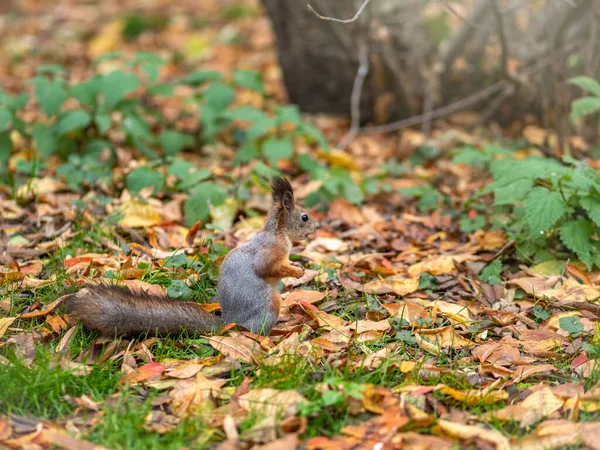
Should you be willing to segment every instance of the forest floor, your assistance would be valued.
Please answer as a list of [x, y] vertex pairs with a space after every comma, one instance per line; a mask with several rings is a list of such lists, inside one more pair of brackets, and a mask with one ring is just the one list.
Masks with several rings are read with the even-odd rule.
[[[230, 249], [249, 238], [260, 226], [269, 194], [258, 182], [250, 188], [238, 211], [255, 211], [225, 227], [199, 227], [185, 220], [182, 205], [188, 194], [174, 190], [138, 200], [122, 182], [123, 176], [147, 162], [137, 154], [120, 154], [124, 165], [114, 170], [114, 184], [74, 188], [55, 172], [60, 161], [54, 156], [16, 183], [0, 187], [0, 448], [150, 448], [293, 449], [302, 444], [306, 449], [480, 448], [485, 449], [600, 448], [600, 338], [600, 272], [587, 271], [580, 264], [527, 261], [515, 253], [514, 240], [494, 224], [488, 198], [476, 195], [491, 179], [487, 172], [453, 161], [454, 149], [509, 145], [522, 155], [536, 154], [542, 128], [530, 127], [525, 137], [478, 126], [476, 114], [462, 113], [435, 124], [429, 136], [412, 129], [394, 135], [357, 137], [344, 151], [318, 154], [332, 169], [385, 184], [386, 193], [367, 193], [358, 201], [337, 197], [313, 206], [321, 227], [313, 238], [294, 247], [291, 256], [308, 270], [300, 280], [286, 279], [280, 321], [269, 338], [234, 329], [217, 336], [204, 335], [126, 340], [103, 339], [84, 329], [59, 306], [65, 290], [102, 277], [121, 280], [133, 289], [146, 289], [207, 304], [212, 311], [219, 262]], [[94, 70], [92, 61], [107, 52], [151, 52], [168, 61], [160, 77], [174, 78], [198, 69], [226, 72], [239, 68], [261, 72], [269, 102], [285, 105], [286, 95], [269, 24], [255, 1], [113, 1], [91, 2], [18, 0], [19, 12], [0, 10], [0, 84], [9, 94], [29, 89], [26, 82], [41, 64], [61, 64], [72, 79], [80, 79]], [[218, 174], [231, 172], [242, 179], [252, 173], [229, 165], [236, 147], [233, 138], [187, 152], [184, 159]], [[321, 185], [284, 161], [278, 167], [290, 175], [298, 203], [304, 203]], [[334, 147], [349, 129], [347, 120], [322, 116], [308, 118]], [[31, 147], [14, 148], [7, 165], [15, 173], [33, 160]]]

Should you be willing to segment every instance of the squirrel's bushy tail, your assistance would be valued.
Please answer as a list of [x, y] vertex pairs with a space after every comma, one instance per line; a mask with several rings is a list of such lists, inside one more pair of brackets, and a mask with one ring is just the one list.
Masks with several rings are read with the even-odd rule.
[[180, 301], [164, 296], [150, 294], [142, 291], [131, 292], [127, 287], [112, 285], [100, 284], [98, 285], [87, 285], [78, 292], [69, 296], [63, 301], [63, 305], [70, 311], [76, 315], [87, 328], [95, 330], [108, 337], [121, 336], [135, 336], [147, 333], [151, 335], [176, 335], [183, 331], [190, 334], [217, 331], [223, 326], [223, 322], [216, 316], [202, 310], [198, 304]]

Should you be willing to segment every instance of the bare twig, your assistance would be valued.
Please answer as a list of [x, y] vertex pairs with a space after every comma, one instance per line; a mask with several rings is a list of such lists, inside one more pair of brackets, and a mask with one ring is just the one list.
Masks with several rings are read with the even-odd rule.
[[500, 42], [501, 50], [501, 58], [502, 70], [503, 76], [508, 79], [513, 80], [509, 73], [508, 64], [508, 47], [504, 28], [503, 17], [497, 2], [497, 0], [490, 0], [492, 10], [496, 20], [498, 38]]
[[[505, 79], [503, 79], [471, 95], [452, 103], [434, 110], [428, 114], [426, 113], [379, 126], [369, 127], [359, 130], [359, 134], [377, 134], [391, 132], [421, 124], [427, 120], [434, 120], [452, 114], [475, 104], [478, 102], [489, 98], [498, 92], [508, 89], [514, 89], [514, 84]], [[519, 76], [531, 75], [548, 66], [566, 52], [571, 51], [573, 47], [569, 46], [560, 51], [541, 60], [523, 71]]]
[[411, 117], [395, 122], [383, 125], [365, 128], [360, 130], [360, 134], [376, 134], [385, 133], [398, 130], [412, 126], [421, 124], [425, 121], [438, 119], [473, 105], [480, 101], [488, 98], [506, 87], [506, 80], [502, 80], [489, 86], [482, 90], [455, 102], [427, 113]]
[[307, 4], [308, 9], [321, 19], [331, 21], [342, 23], [351, 23], [357, 20], [370, 1], [371, 0], [365, 0], [360, 7], [356, 13], [352, 18], [348, 19], [339, 19], [331, 17], [321, 15], [315, 11], [313, 7], [309, 4]]
[[369, 70], [368, 50], [366, 42], [362, 41], [359, 45], [359, 66], [354, 80], [351, 98], [351, 126], [349, 131], [342, 141], [337, 146], [338, 149], [343, 149], [355, 138], [358, 133], [360, 125], [360, 102], [365, 79]]
[[441, 0], [442, 5], [453, 15], [462, 21], [466, 23], [475, 29], [486, 31], [494, 31], [494, 29], [489, 27], [480, 25], [476, 23], [470, 19], [464, 16], [455, 9], [449, 2], [445, 0]]

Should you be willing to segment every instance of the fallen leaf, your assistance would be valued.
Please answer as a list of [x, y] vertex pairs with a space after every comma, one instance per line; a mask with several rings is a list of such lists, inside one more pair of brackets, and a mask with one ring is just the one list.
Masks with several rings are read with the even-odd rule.
[[249, 412], [256, 414], [262, 417], [275, 417], [280, 415], [284, 417], [294, 416], [297, 412], [297, 404], [307, 402], [307, 400], [295, 390], [280, 390], [268, 388], [262, 389], [254, 389], [238, 398], [239, 405]]
[[258, 357], [262, 352], [259, 344], [252, 340], [244, 336], [229, 337], [221, 336], [214, 336], [205, 338], [210, 342], [210, 345], [223, 354], [228, 356], [236, 360], [240, 360], [247, 363], [252, 363], [256, 362]]

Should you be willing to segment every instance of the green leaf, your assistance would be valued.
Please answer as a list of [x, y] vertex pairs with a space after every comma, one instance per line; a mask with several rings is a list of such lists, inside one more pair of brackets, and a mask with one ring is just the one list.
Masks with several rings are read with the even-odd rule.
[[171, 285], [167, 289], [167, 295], [172, 298], [186, 300], [190, 299], [193, 295], [193, 291], [187, 285], [183, 280], [174, 280]]
[[123, 52], [109, 52], [100, 56], [93, 61], [93, 64], [96, 65], [102, 62], [109, 60], [119, 59], [123, 57], [124, 56]]
[[190, 136], [186, 134], [173, 130], [165, 130], [161, 132], [159, 140], [162, 147], [165, 155], [172, 156], [180, 152], [184, 148], [189, 145], [192, 140]]
[[214, 206], [218, 206], [224, 202], [227, 196], [226, 190], [220, 186], [212, 182], [204, 182], [198, 185], [197, 185], [192, 194], [184, 204], [184, 214], [186, 226], [191, 226], [197, 221], [205, 221], [210, 217], [209, 203]]
[[463, 147], [456, 150], [455, 155], [452, 160], [452, 164], [464, 164], [476, 166], [482, 166], [492, 161], [493, 160], [493, 156], [477, 149], [478, 148], [467, 146], [469, 147]]
[[578, 76], [572, 78], [568, 80], [569, 83], [577, 86], [595, 95], [596, 96], [600, 97], [600, 83], [594, 79], [590, 77], [586, 76]]
[[36, 73], [39, 74], [44, 74], [57, 75], [65, 73], [65, 69], [63, 66], [56, 64], [45, 64], [38, 66], [36, 69]]
[[65, 113], [60, 119], [57, 126], [57, 131], [59, 136], [62, 136], [74, 130], [79, 129], [85, 128], [91, 122], [91, 117], [89, 113], [85, 111], [81, 110], [73, 110]]
[[264, 120], [265, 116], [264, 112], [256, 108], [249, 106], [240, 106], [242, 107], [233, 108], [229, 109], [223, 113], [222, 112], [222, 117], [232, 120], [248, 121], [253, 122], [260, 120]]
[[98, 89], [100, 82], [97, 76], [95, 77], [77, 84], [71, 86], [70, 89], [71, 95], [77, 99], [81, 104], [93, 107], [96, 105], [96, 97], [98, 93]]
[[482, 229], [486, 225], [487, 221], [484, 215], [478, 214], [472, 221], [467, 215], [463, 215], [460, 220], [460, 230], [466, 233], [471, 233], [478, 230]]
[[149, 186], [154, 186], [154, 194], [163, 188], [165, 180], [164, 175], [157, 171], [152, 170], [147, 167], [141, 167], [132, 171], [127, 177], [126, 183], [127, 189], [134, 193], [136, 193]]
[[34, 93], [37, 100], [45, 114], [49, 116], [56, 114], [68, 97], [67, 92], [63, 87], [63, 80], [58, 78], [51, 81], [46, 78], [38, 77], [33, 80], [34, 88]]
[[239, 70], [235, 70], [233, 74], [233, 81], [236, 85], [250, 89], [257, 92], [262, 93], [264, 89], [262, 79], [260, 73], [252, 71]]
[[286, 122], [291, 123], [295, 125], [302, 125], [302, 119], [299, 108], [295, 105], [285, 105], [283, 106], [278, 106], [275, 111], [276, 118], [279, 124], [282, 124]]
[[600, 200], [596, 195], [591, 195], [587, 197], [581, 197], [580, 202], [581, 206], [587, 211], [588, 215], [596, 225], [600, 226]]
[[577, 255], [579, 259], [588, 265], [590, 264], [590, 250], [591, 244], [590, 239], [593, 233], [593, 227], [590, 221], [584, 218], [564, 223], [560, 228], [560, 239], [566, 247]]
[[50, 156], [56, 149], [58, 145], [58, 138], [56, 134], [56, 126], [48, 125], [42, 123], [38, 123], [33, 126], [32, 133], [33, 138], [40, 155], [46, 158]]
[[98, 127], [98, 131], [102, 134], [106, 133], [110, 128], [112, 121], [111, 117], [109, 114], [105, 114], [97, 113], [95, 116], [94, 121], [97, 127]]
[[583, 333], [585, 330], [584, 326], [581, 322], [578, 316], [568, 316], [566, 317], [561, 317], [559, 320], [559, 325], [561, 329], [567, 332], [571, 335], [577, 335]]
[[571, 116], [571, 120], [577, 120], [583, 116], [591, 114], [600, 111], [600, 97], [584, 97], [576, 100], [572, 103]]
[[258, 145], [253, 141], [248, 141], [238, 149], [234, 162], [235, 165], [246, 163], [253, 160], [257, 158], [259, 151]]
[[544, 321], [550, 318], [550, 313], [545, 310], [538, 305], [534, 306], [533, 312], [536, 318], [540, 320]]
[[134, 137], [148, 139], [152, 138], [149, 125], [144, 121], [135, 115], [128, 115], [123, 119], [122, 125], [126, 132], [130, 135]]
[[167, 172], [172, 175], [182, 180], [188, 178], [192, 172], [197, 170], [195, 166], [191, 163], [183, 159], [175, 158], [171, 164], [167, 168]]
[[269, 160], [270, 163], [274, 168], [279, 160], [290, 159], [293, 155], [293, 145], [292, 141], [288, 139], [284, 139], [268, 138], [263, 142], [262, 147], [262, 151], [265, 157]]
[[494, 196], [495, 204], [499, 206], [502, 205], [512, 205], [521, 203], [528, 193], [530, 192], [534, 185], [534, 181], [530, 179], [520, 179], [507, 184], [503, 184], [494, 182], [489, 185], [483, 192], [489, 191], [494, 192]]
[[7, 132], [0, 133], [0, 174], [6, 169], [6, 163], [9, 159], [11, 154], [12, 148], [12, 142], [9, 131], [5, 131]]
[[246, 131], [246, 139], [250, 140], [255, 139], [264, 135], [270, 130], [276, 126], [277, 122], [275, 118], [270, 118], [265, 115], [263, 118], [254, 121], [253, 125], [249, 127]]
[[207, 88], [202, 97], [208, 106], [217, 111], [222, 111], [235, 99], [235, 91], [228, 85], [221, 83], [213, 83]]
[[11, 127], [12, 123], [12, 116], [11, 112], [7, 109], [3, 107], [0, 107], [0, 132], [2, 132], [6, 131]]
[[182, 179], [182, 181], [179, 185], [179, 190], [186, 191], [191, 188], [203, 181], [211, 177], [211, 172], [208, 170], [197, 170], [194, 166], [194, 169], [189, 175]]
[[495, 259], [487, 266], [481, 271], [480, 275], [480, 279], [486, 283], [491, 284], [498, 284], [501, 282], [500, 278], [500, 274], [502, 270], [502, 263], [500, 259]]
[[525, 209], [525, 219], [530, 229], [532, 238], [543, 234], [559, 220], [567, 212], [567, 206], [559, 193], [555, 191], [550, 191], [541, 187], [536, 187], [529, 193], [525, 199], [524, 205]]
[[138, 88], [139, 84], [139, 80], [137, 75], [116, 70], [103, 77], [101, 84], [100, 91], [104, 96], [104, 107], [106, 111], [112, 110], [127, 94]]
[[214, 71], [199, 71], [188, 75], [178, 81], [177, 84], [184, 84], [193, 86], [197, 86], [208, 81], [221, 81], [222, 77], [221, 73]]

